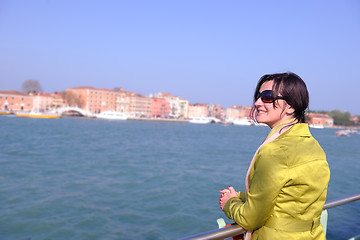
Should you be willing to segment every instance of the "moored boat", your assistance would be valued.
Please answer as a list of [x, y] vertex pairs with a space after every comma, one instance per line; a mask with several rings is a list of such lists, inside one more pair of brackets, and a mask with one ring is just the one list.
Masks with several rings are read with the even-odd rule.
[[22, 117], [37, 118], [46, 118], [50, 119], [61, 118], [61, 115], [52, 113], [46, 113], [34, 111], [29, 111], [31, 112], [19, 112], [15, 115], [18, 117]]
[[208, 117], [193, 117], [195, 118], [190, 118], [189, 123], [202, 124], [207, 124], [212, 122], [212, 119]]
[[250, 119], [246, 118], [239, 118], [241, 119], [237, 119], [233, 121], [233, 124], [236, 125], [248, 126], [253, 125], [253, 123]]
[[113, 111], [107, 110], [109, 111], [104, 111], [98, 114], [93, 115], [97, 118], [105, 119], [116, 120], [126, 120], [128, 119], [128, 115], [124, 113], [120, 112]]
[[324, 125], [318, 124], [309, 124], [309, 127], [312, 128], [323, 129], [324, 127]]
[[0, 115], [9, 115], [12, 113], [9, 111], [0, 111]]

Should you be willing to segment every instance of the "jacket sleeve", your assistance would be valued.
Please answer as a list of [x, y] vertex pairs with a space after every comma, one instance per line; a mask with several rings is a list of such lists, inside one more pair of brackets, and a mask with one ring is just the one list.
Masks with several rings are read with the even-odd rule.
[[275, 146], [270, 143], [263, 146], [259, 151], [256, 157], [253, 168], [250, 173], [250, 187], [246, 201], [241, 201], [241, 193], [239, 193], [239, 198], [233, 198], [228, 201], [224, 207], [224, 213], [228, 217], [247, 230], [254, 230], [259, 228], [264, 225], [264, 224], [272, 212], [278, 195], [284, 185], [285, 185], [287, 177], [286, 165], [285, 146]]

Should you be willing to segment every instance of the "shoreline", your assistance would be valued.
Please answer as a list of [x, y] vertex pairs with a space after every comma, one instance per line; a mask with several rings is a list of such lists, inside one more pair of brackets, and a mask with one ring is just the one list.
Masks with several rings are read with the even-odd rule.
[[[141, 118], [131, 117], [126, 120], [135, 121], [145, 121], [164, 122], [180, 122], [185, 123], [190, 121], [187, 119], [174, 119], [154, 118]], [[339, 125], [335, 125], [330, 127], [323, 127], [325, 128], [332, 129], [336, 129], [355, 130], [360, 130], [360, 126], [347, 126]], [[96, 119], [96, 117], [90, 116], [81, 116], [67, 115], [63, 115], [63, 117], [76, 117], [85, 118]], [[229, 123], [222, 121], [218, 122], [212, 122], [207, 124], [217, 124], [230, 125], [234, 125], [233, 123]], [[0, 116], [4, 116], [15, 115], [16, 117], [16, 114], [9, 112], [11, 113], [5, 114], [0, 114]]]

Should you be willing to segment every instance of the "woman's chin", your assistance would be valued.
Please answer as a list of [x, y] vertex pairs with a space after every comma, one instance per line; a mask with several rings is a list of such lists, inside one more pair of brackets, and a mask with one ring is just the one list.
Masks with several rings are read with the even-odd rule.
[[256, 116], [256, 121], [259, 123], [265, 123], [264, 118], [263, 120], [262, 116], [258, 116], [260, 115]]

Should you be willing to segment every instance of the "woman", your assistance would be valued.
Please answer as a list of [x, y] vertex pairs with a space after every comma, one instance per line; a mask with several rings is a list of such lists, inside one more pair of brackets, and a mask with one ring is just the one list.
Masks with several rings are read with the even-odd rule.
[[245, 192], [236, 192], [233, 187], [222, 190], [219, 202], [221, 208], [228, 217], [247, 230], [245, 239], [326, 239], [323, 229], [320, 223], [320, 217], [325, 202], [330, 173], [325, 153], [319, 144], [312, 136], [305, 121], [305, 111], [308, 106], [309, 99], [306, 85], [300, 77], [293, 73], [283, 73], [279, 74], [264, 75], [258, 82], [254, 96], [254, 105], [251, 112], [252, 119], [260, 123], [267, 124], [271, 129], [268, 136], [256, 152], [251, 162], [247, 173], [245, 185]]

